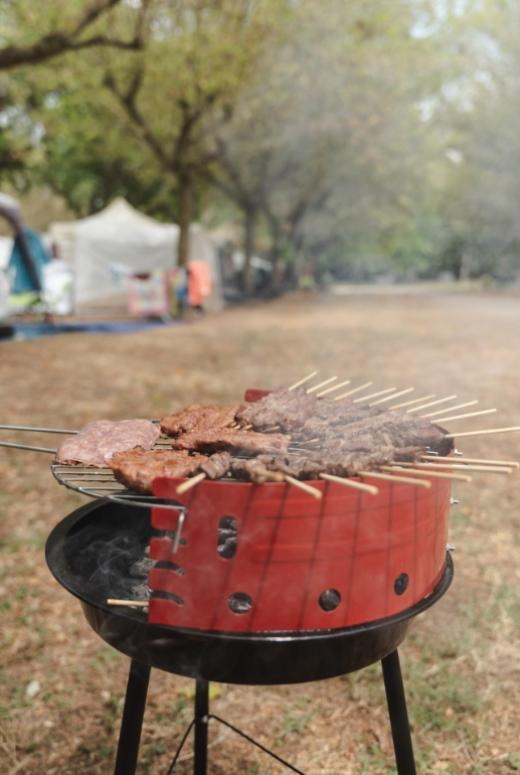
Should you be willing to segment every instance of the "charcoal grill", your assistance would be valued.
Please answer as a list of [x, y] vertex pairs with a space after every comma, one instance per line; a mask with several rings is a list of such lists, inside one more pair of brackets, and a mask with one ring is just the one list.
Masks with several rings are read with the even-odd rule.
[[[452, 564], [442, 545], [442, 560], [428, 592], [416, 590], [421, 599], [411, 603], [413, 584], [404, 582], [405, 569], [413, 569], [412, 549], [409, 556], [412, 565], [403, 566], [393, 581], [392, 597], [407, 600], [398, 611], [363, 622], [348, 625], [331, 619], [328, 627], [238, 631], [201, 627], [198, 604], [192, 620], [171, 626], [171, 608], [185, 610], [178, 602], [181, 593], [164, 591], [152, 580], [155, 572], [172, 574], [183, 583], [182, 593], [186, 596], [192, 568], [179, 576], [183, 554], [188, 552], [198, 520], [205, 516], [195, 505], [205, 492], [199, 489], [178, 506], [188, 509], [185, 531], [174, 561], [162, 559], [151, 573], [150, 582], [155, 585], [148, 615], [143, 610], [115, 609], [106, 604], [108, 597], [130, 597], [147, 576], [133, 577], [131, 568], [145, 556], [146, 548], [175, 543], [174, 512], [154, 507], [152, 522], [147, 509], [103, 499], [71, 513], [50, 534], [46, 549], [47, 562], [56, 579], [80, 600], [86, 617], [93, 629], [110, 645], [132, 658], [115, 768], [115, 775], [130, 775], [135, 772], [150, 669], [154, 667], [196, 679], [194, 774], [203, 775], [207, 772], [207, 727], [209, 719], [218, 719], [209, 712], [208, 681], [263, 685], [311, 681], [346, 674], [381, 659], [398, 768], [399, 773], [414, 773], [413, 756], [397, 650], [405, 635], [410, 619], [433, 604], [447, 589], [453, 576]], [[247, 485], [224, 483], [233, 498], [243, 498], [242, 487], [265, 494], [271, 490], [271, 501], [283, 489], [285, 505], [291, 500], [286, 485]], [[166, 497], [176, 480], [157, 480], [158, 497]], [[218, 556], [218, 538], [216, 530], [211, 553], [227, 568], [235, 561]], [[437, 485], [436, 496], [445, 511], [447, 494], [444, 482]], [[327, 613], [317, 602], [318, 616], [335, 615], [341, 604]], [[331, 489], [321, 501], [334, 503], [334, 486], [322, 485]], [[263, 747], [265, 751], [296, 772], [301, 771]], [[414, 489], [414, 518], [421, 516]], [[232, 614], [241, 622], [249, 615], [241, 612]], [[358, 499], [358, 517], [362, 516], [363, 496]], [[208, 510], [205, 521], [209, 533], [212, 516]], [[439, 548], [444, 539], [442, 529], [436, 537]], [[411, 490], [405, 485], [390, 485], [397, 490]], [[249, 496], [250, 505], [256, 501], [253, 494]], [[230, 504], [224, 500], [219, 506], [226, 508]], [[411, 516], [411, 509], [400, 512]]]
[[[302, 772], [232, 725], [209, 712], [209, 681], [262, 685], [315, 681], [354, 671], [381, 660], [398, 771], [401, 775], [416, 772], [397, 648], [405, 636], [410, 619], [436, 602], [448, 588], [454, 572], [446, 547], [451, 482], [434, 478], [427, 489], [396, 481], [383, 483], [374, 497], [322, 479], [311, 483], [322, 495], [318, 502], [285, 482], [260, 485], [229, 480], [205, 481], [182, 495], [176, 492], [181, 479], [156, 478], [152, 496], [138, 496], [119, 485], [109, 469], [51, 464], [52, 472], [59, 482], [97, 500], [66, 517], [50, 534], [46, 549], [47, 562], [56, 579], [80, 600], [89, 625], [110, 645], [132, 658], [115, 768], [116, 775], [134, 774], [151, 667], [196, 679], [194, 728], [195, 732], [194, 774], [205, 775], [207, 768], [207, 728], [210, 718], [227, 725], [295, 772]], [[141, 599], [150, 593], [147, 608], [111, 608], [108, 598]], [[247, 391], [246, 400], [257, 400], [265, 391]], [[182, 737], [170, 773], [188, 735]]]

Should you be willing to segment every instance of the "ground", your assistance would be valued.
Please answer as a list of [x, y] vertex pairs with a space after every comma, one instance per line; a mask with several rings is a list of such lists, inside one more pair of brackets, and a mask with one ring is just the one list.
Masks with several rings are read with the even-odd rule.
[[[508, 296], [469, 294], [289, 297], [266, 305], [235, 309], [183, 325], [131, 335], [73, 335], [0, 345], [1, 422], [73, 428], [100, 417], [155, 416], [193, 401], [236, 401], [245, 387], [287, 385], [313, 369], [361, 382], [370, 379], [379, 386], [414, 386], [419, 393], [456, 394], [461, 401], [479, 398], [483, 407], [498, 407], [497, 415], [453, 422], [453, 429], [516, 425], [520, 419], [520, 300]], [[53, 581], [44, 563], [43, 546], [51, 527], [83, 499], [53, 483], [46, 455], [0, 449], [2, 665], [0, 675], [1, 771], [11, 775], [110, 773], [127, 672], [128, 660], [103, 643], [83, 620], [78, 603]], [[520, 701], [520, 478], [475, 473], [473, 484], [456, 486], [460, 504], [452, 510], [450, 540], [455, 546], [455, 581], [444, 599], [414, 622], [400, 652], [420, 773], [498, 775], [520, 771], [518, 724]], [[213, 710], [273, 747], [309, 775], [381, 775], [395, 771], [379, 667], [375, 666], [350, 676], [294, 687], [255, 688], [214, 685]], [[192, 681], [154, 672], [142, 738], [140, 773], [165, 773], [176, 744], [190, 717]], [[212, 730], [209, 775], [279, 773], [281, 767], [222, 729]], [[460, 439], [459, 446], [473, 457], [520, 458], [520, 433]], [[33, 435], [31, 441], [51, 447], [55, 437]], [[189, 747], [178, 772], [188, 774], [191, 766]], [[16, 435], [2, 431], [2, 438], [13, 439]], [[29, 443], [27, 433], [15, 437]]]

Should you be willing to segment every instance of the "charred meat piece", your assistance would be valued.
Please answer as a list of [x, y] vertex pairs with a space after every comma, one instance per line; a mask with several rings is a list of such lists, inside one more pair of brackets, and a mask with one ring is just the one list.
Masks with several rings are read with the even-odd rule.
[[236, 412], [241, 408], [241, 405], [226, 406], [194, 404], [174, 414], [163, 417], [160, 422], [162, 431], [169, 436], [176, 436], [186, 433], [191, 433], [196, 430], [214, 430], [223, 429], [229, 427], [234, 421]]
[[376, 452], [354, 451], [342, 453], [339, 457], [329, 456], [327, 449], [307, 455], [295, 455], [275, 456], [261, 455], [256, 459], [269, 470], [275, 470], [299, 479], [318, 479], [321, 472], [346, 477], [355, 475], [361, 471], [373, 469], [392, 462], [394, 458], [394, 451], [392, 447], [386, 447]]
[[56, 457], [57, 462], [69, 464], [82, 464], [103, 467], [107, 465], [114, 454], [136, 448], [150, 451], [160, 434], [159, 427], [148, 420], [142, 419], [130, 420], [116, 421], [100, 420], [89, 423], [75, 436], [65, 439], [58, 449]]
[[284, 481], [285, 475], [278, 469], [269, 469], [260, 458], [246, 459], [232, 458], [230, 471], [236, 478], [260, 484], [270, 481]]
[[215, 479], [222, 478], [230, 469], [232, 459], [230, 454], [224, 451], [215, 453], [212, 455], [200, 465], [200, 469], [211, 479]]
[[221, 450], [225, 450], [239, 454], [241, 453], [252, 456], [264, 453], [281, 453], [286, 452], [290, 440], [288, 436], [273, 433], [265, 434], [240, 430], [210, 431], [195, 431], [189, 434], [184, 434], [173, 441], [172, 444], [176, 449], [195, 450], [205, 452], [213, 452]]
[[207, 461], [207, 457], [199, 454], [191, 455], [184, 451], [155, 450], [146, 452], [139, 449], [127, 452], [121, 452], [113, 456], [109, 463], [116, 479], [130, 489], [140, 493], [152, 493], [152, 484], [155, 478], [166, 476], [171, 477], [188, 477], [197, 472], [202, 464]]

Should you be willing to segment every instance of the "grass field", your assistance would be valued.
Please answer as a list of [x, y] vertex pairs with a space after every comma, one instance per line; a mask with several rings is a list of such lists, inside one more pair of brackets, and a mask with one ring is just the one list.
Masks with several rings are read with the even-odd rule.
[[[72, 335], [0, 345], [0, 417], [2, 422], [75, 428], [93, 419], [155, 416], [193, 401], [235, 401], [247, 386], [287, 385], [312, 369], [385, 386], [416, 386], [417, 393], [456, 394], [461, 401], [479, 398], [483, 408], [498, 407], [497, 415], [453, 422], [453, 430], [520, 424], [520, 299], [496, 295], [295, 296], [266, 305], [235, 309], [182, 326], [123, 336]], [[43, 545], [52, 526], [83, 500], [55, 484], [48, 470], [48, 456], [0, 449], [1, 578], [0, 771], [9, 775], [72, 775], [110, 773], [129, 661], [101, 641], [84, 622], [78, 603], [53, 581], [44, 563]], [[414, 622], [400, 652], [420, 774], [504, 775], [520, 770], [520, 475], [510, 477], [475, 474], [473, 483], [455, 488], [461, 503], [452, 510], [450, 541], [455, 545], [455, 580], [445, 599]], [[215, 685], [212, 691], [214, 710], [275, 749], [309, 775], [382, 775], [395, 772], [380, 670], [375, 667], [338, 679], [293, 687], [255, 688]], [[141, 749], [140, 773], [163, 774], [191, 714], [192, 681], [156, 672], [152, 676]], [[211, 730], [210, 775], [282, 773], [280, 766], [220, 729]], [[520, 458], [520, 433], [466, 439], [458, 446], [473, 457]], [[19, 434], [15, 438], [49, 446], [51, 436]], [[188, 749], [178, 772], [187, 775], [192, 767]]]

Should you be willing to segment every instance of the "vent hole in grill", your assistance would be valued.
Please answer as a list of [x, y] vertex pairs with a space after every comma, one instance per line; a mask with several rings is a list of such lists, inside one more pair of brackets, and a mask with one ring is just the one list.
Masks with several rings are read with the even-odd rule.
[[238, 542], [238, 523], [235, 517], [229, 516], [222, 516], [218, 523], [217, 544], [217, 553], [224, 559], [228, 560], [233, 558], [236, 554]]
[[170, 570], [176, 573], [177, 575], [182, 576], [186, 575], [186, 570], [182, 567], [176, 563], [169, 561], [158, 561], [155, 565], [156, 569]]
[[406, 590], [408, 586], [409, 580], [409, 576], [405, 573], [401, 573], [396, 579], [394, 585], [394, 590], [397, 595], [402, 595]]
[[230, 610], [234, 613], [239, 614], [243, 614], [247, 613], [251, 610], [253, 603], [252, 598], [245, 593], [241, 592], [236, 592], [231, 595], [228, 599], [228, 603]]
[[175, 603], [180, 606], [183, 606], [185, 602], [184, 598], [172, 592], [168, 592], [160, 590], [154, 590], [153, 594], [151, 599], [162, 599], [174, 602]]
[[318, 601], [320, 606], [324, 611], [329, 612], [335, 610], [339, 605], [341, 601], [341, 596], [338, 590], [334, 589], [327, 589], [322, 592], [319, 597]]

